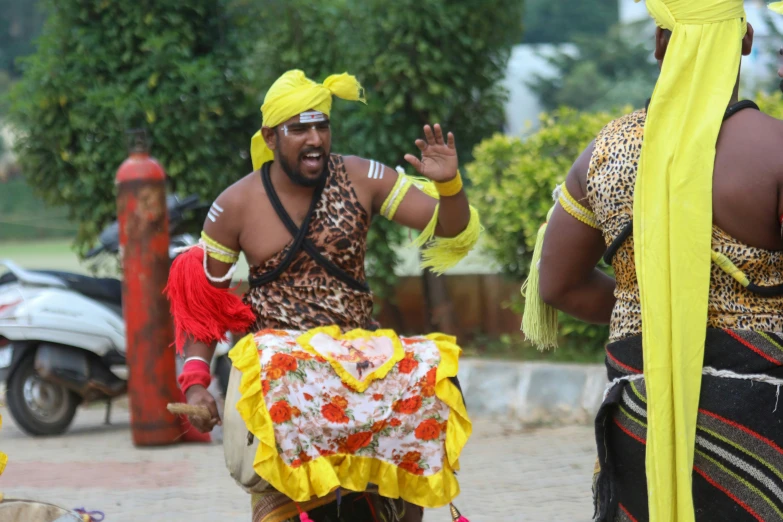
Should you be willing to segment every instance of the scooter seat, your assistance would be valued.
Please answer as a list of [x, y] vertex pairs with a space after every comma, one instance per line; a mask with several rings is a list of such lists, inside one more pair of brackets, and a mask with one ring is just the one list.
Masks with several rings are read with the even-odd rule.
[[55, 276], [60, 279], [72, 290], [93, 299], [105, 302], [122, 307], [122, 286], [119, 280], [112, 278], [97, 278], [69, 272], [48, 270], [34, 270], [34, 272]]

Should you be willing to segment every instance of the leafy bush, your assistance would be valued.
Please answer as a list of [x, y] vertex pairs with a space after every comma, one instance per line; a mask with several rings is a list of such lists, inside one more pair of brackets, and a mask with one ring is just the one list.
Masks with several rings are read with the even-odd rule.
[[783, 119], [783, 93], [777, 91], [770, 94], [761, 93], [757, 95], [755, 100], [762, 112], [779, 119]]
[[[467, 166], [472, 181], [471, 200], [481, 212], [484, 226], [486, 250], [499, 263], [505, 274], [521, 283], [527, 277], [538, 230], [552, 204], [552, 190], [563, 181], [576, 158], [608, 122], [623, 113], [583, 113], [566, 107], [542, 116], [540, 130], [524, 140], [499, 134], [480, 143], [474, 150], [474, 161]], [[561, 333], [567, 341], [579, 344], [591, 350], [601, 350], [609, 334], [606, 326], [589, 325], [561, 315]], [[514, 310], [521, 315], [524, 301], [521, 296], [510, 304]]]

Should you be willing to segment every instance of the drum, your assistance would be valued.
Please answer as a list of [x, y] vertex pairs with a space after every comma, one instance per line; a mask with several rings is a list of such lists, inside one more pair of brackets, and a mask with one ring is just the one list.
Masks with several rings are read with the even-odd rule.
[[391, 330], [341, 332], [337, 327], [323, 327], [305, 332], [265, 330], [246, 336], [229, 353], [232, 363], [223, 417], [223, 441], [225, 461], [230, 475], [247, 492], [263, 495], [276, 491], [299, 503], [331, 495], [338, 487], [351, 491], [376, 491], [387, 498], [401, 498], [420, 507], [434, 508], [446, 505], [460, 492], [455, 473], [459, 468], [458, 458], [472, 430], [459, 386], [455, 381], [460, 351], [453, 338], [439, 334], [402, 338]]
[[35, 501], [21, 500], [4, 500], [0, 502], [0, 521], [5, 522], [85, 522], [84, 518], [75, 512], [50, 504]]
[[261, 494], [274, 491], [269, 484], [256, 474], [253, 467], [254, 458], [258, 450], [259, 442], [248, 429], [237, 408], [237, 404], [241, 397], [239, 390], [242, 372], [232, 365], [225, 400], [225, 405], [223, 417], [223, 442], [225, 462], [231, 476], [243, 489], [250, 493]]

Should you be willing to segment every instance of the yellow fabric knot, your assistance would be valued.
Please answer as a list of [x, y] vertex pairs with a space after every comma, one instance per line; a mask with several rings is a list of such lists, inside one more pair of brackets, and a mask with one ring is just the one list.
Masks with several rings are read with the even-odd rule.
[[[333, 96], [352, 101], [366, 102], [362, 86], [355, 77], [346, 73], [329, 76], [321, 85], [308, 78], [302, 70], [290, 70], [282, 75], [270, 88], [266, 95], [261, 109], [263, 116], [263, 127], [274, 127], [303, 112], [310, 110], [319, 111], [329, 116], [331, 109]], [[265, 163], [273, 159], [273, 152], [267, 147], [260, 130], [251, 139], [251, 155], [254, 169], [258, 169]]]
[[[673, 30], [677, 24], [698, 25], [714, 23], [745, 18], [744, 5], [743, 0], [646, 0], [646, 6], [650, 14], [659, 26], [665, 29]], [[641, 0], [634, 0], [638, 3]]]

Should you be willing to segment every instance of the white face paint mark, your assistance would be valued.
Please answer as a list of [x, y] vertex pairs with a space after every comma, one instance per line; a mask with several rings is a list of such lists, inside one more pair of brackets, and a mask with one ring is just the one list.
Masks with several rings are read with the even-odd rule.
[[326, 120], [325, 114], [319, 111], [308, 111], [300, 114], [300, 123], [308, 123], [321, 122]]
[[286, 136], [288, 136], [288, 127], [284, 125], [283, 128], [285, 137]]
[[370, 159], [370, 164], [368, 172], [368, 178], [373, 179], [383, 179], [384, 168], [383, 164]]
[[217, 218], [224, 212], [224, 209], [219, 206], [216, 202], [213, 202], [212, 206], [211, 206], [207, 216], [212, 222], [216, 222]]

